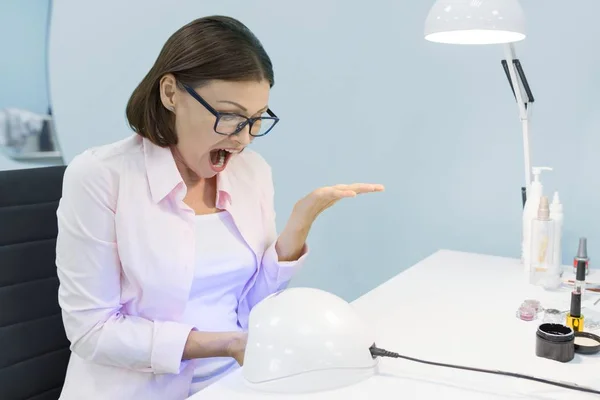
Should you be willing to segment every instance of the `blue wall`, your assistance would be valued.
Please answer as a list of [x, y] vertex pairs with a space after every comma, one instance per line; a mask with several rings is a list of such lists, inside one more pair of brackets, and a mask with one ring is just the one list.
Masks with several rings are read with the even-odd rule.
[[[11, 107], [29, 110], [38, 113], [47, 113], [49, 101], [47, 78], [47, 48], [49, 0], [1, 0], [0, 8], [0, 109]], [[0, 170], [21, 168], [32, 165], [13, 161], [7, 158], [0, 152]]]
[[0, 4], [0, 49], [2, 62], [0, 62], [0, 109], [8, 107], [14, 107], [26, 109], [38, 113], [46, 113], [49, 105], [47, 78], [47, 60], [46, 56], [48, 25], [49, 0], [2, 0]]
[[[345, 201], [326, 211], [313, 227], [310, 238], [312, 258], [292, 284], [316, 286], [351, 300], [441, 248], [515, 257], [520, 255], [521, 217], [520, 189], [523, 179], [522, 137], [517, 108], [500, 63], [504, 53], [500, 46], [467, 47], [433, 44], [423, 40], [423, 24], [433, 0], [361, 2], [309, 0], [300, 2], [222, 0], [218, 2], [181, 1], [166, 15], [159, 2], [110, 0], [90, 3], [64, 0], [56, 4], [56, 39], [53, 66], [53, 102], [66, 159], [90, 146], [116, 140], [130, 134], [122, 116], [127, 97], [151, 65], [168, 35], [192, 18], [215, 13], [227, 14], [242, 19], [260, 38], [273, 59], [277, 78], [270, 105], [283, 120], [274, 132], [254, 145], [273, 166], [276, 189], [276, 205], [281, 229], [295, 201], [318, 186], [357, 181], [385, 183], [388, 192]], [[543, 3], [523, 1], [530, 36], [516, 47], [537, 100], [532, 119], [532, 165], [548, 165], [556, 170], [543, 176], [547, 195], [558, 188], [565, 207], [564, 263], [575, 254], [578, 235], [588, 235], [591, 259], [600, 258], [600, 216], [595, 212], [600, 196], [596, 180], [600, 165], [597, 150], [600, 146], [600, 53], [598, 49], [600, 1], [580, 0], [565, 18], [564, 1], [550, 0]], [[133, 24], [143, 7], [146, 31]], [[77, 89], [90, 84], [90, 76], [97, 91], [83, 93]]]

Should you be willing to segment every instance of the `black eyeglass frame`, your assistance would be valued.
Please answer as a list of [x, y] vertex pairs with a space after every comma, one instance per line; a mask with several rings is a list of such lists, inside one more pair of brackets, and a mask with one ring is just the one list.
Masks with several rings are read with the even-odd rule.
[[[271, 131], [280, 120], [271, 109], [267, 109], [266, 111], [269, 117], [257, 117], [251, 118], [235, 113], [227, 112], [225, 113], [217, 111], [192, 88], [186, 84], [182, 84], [183, 88], [197, 101], [201, 104], [212, 114], [216, 117], [215, 123], [213, 129], [218, 134], [228, 136], [237, 134], [249, 124], [249, 134], [254, 137], [260, 137], [264, 136]], [[231, 133], [222, 133], [217, 130], [217, 127], [222, 116], [235, 116], [246, 120], [244, 122], [239, 124], [236, 130]], [[266, 131], [258, 135], [252, 134], [252, 125], [259, 120], [273, 120], [273, 125]]]

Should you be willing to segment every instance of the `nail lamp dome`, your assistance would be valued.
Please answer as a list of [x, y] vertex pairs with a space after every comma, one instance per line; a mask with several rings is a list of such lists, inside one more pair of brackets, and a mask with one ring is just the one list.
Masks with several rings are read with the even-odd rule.
[[279, 393], [298, 393], [328, 390], [350, 385], [365, 380], [375, 373], [377, 362], [371, 355], [369, 349], [375, 341], [374, 336], [349, 303], [338, 297], [322, 290], [307, 288], [290, 288], [268, 297], [254, 307], [249, 316], [248, 340], [242, 372], [246, 384], [255, 390]]

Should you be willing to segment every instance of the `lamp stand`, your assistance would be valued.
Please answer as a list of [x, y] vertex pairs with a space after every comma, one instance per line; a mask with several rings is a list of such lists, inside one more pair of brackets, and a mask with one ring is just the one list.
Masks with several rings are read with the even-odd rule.
[[525, 176], [525, 186], [521, 188], [522, 201], [524, 208], [531, 182], [531, 155], [529, 135], [530, 129], [531, 104], [535, 101], [520, 62], [516, 56], [514, 45], [510, 43], [504, 45], [505, 59], [502, 63], [506, 74], [517, 102], [519, 114], [522, 126]]

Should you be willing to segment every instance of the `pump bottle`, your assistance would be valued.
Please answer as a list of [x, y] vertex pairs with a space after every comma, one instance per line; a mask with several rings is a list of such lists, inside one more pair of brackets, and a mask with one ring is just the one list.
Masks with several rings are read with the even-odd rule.
[[533, 180], [528, 191], [525, 206], [523, 211], [522, 226], [522, 259], [526, 276], [529, 277], [531, 268], [531, 231], [532, 221], [537, 217], [540, 200], [543, 194], [543, 186], [540, 179], [541, 172], [545, 170], [552, 171], [552, 168], [548, 167], [533, 167], [532, 170], [533, 176]]

